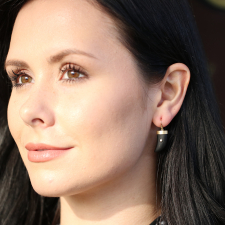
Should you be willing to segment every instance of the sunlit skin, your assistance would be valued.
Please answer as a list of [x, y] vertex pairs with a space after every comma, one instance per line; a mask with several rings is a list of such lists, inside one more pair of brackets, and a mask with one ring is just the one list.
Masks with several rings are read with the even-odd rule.
[[[61, 225], [77, 224], [82, 225], [96, 224], [101, 225], [119, 224], [123, 225], [132, 224], [147, 225], [160, 215], [160, 210], [156, 210], [156, 203], [157, 195], [155, 190], [157, 161], [157, 156], [154, 152], [156, 141], [156, 132], [162, 123], [167, 126], [179, 110], [185, 95], [190, 75], [188, 68], [182, 64], [175, 64], [169, 68], [162, 82], [156, 85], [150, 85], [144, 82], [133, 57], [127, 49], [120, 43], [116, 26], [111, 18], [88, 2], [83, 0], [38, 0], [27, 3], [18, 14], [13, 30], [10, 46], [6, 61], [6, 70], [11, 79], [17, 74], [18, 78], [13, 78], [13, 89], [8, 108], [8, 121], [10, 130], [15, 140], [35, 191], [44, 196], [58, 196], [61, 200]], [[24, 145], [31, 143], [42, 143], [71, 149], [64, 154], [47, 162], [31, 162], [28, 158], [28, 152]]]

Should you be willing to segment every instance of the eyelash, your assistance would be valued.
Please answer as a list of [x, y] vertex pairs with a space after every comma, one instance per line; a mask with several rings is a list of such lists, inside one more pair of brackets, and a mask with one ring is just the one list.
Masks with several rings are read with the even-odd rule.
[[61, 77], [64, 76], [65, 73], [69, 71], [73, 71], [80, 74], [84, 75], [84, 77], [80, 78], [63, 79], [61, 80], [64, 82], [77, 82], [87, 78], [88, 77], [87, 73], [83, 70], [82, 69], [81, 67], [74, 64], [68, 63], [69, 64], [65, 64], [61, 70], [60, 68], [61, 73], [62, 73]]
[[[66, 72], [70, 71], [74, 71], [75, 73], [79, 73], [83, 75], [85, 76], [80, 78], [79, 78], [60, 79], [64, 82], [69, 82], [69, 83], [73, 82], [77, 82], [86, 78], [87, 78], [87, 74], [80, 66], [70, 63], [66, 63], [60, 70], [61, 74], [61, 78], [65, 75]], [[17, 81], [20, 77], [24, 75], [25, 76], [31, 77], [31, 76], [19, 69], [18, 69], [15, 71], [12, 70], [12, 75], [9, 75], [9, 79], [11, 80], [12, 84], [12, 88], [17, 88], [25, 86], [27, 84], [18, 84]]]
[[11, 80], [12, 84], [12, 88], [15, 88], [13, 87], [18, 88], [24, 86], [24, 84], [18, 84], [17, 81], [20, 77], [20, 76], [25, 75], [29, 76], [29, 75], [25, 73], [18, 69], [17, 68], [17, 72], [14, 72], [12, 69], [12, 74], [14, 75], [10, 75], [9, 78]]

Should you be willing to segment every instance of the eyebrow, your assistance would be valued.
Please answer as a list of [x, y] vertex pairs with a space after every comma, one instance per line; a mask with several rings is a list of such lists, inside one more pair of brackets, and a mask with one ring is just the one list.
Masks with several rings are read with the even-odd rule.
[[4, 68], [5, 70], [7, 66], [12, 66], [21, 67], [28, 68], [28, 64], [22, 61], [16, 60], [7, 60], [5, 63]]
[[[67, 49], [55, 54], [57, 55], [50, 56], [48, 60], [47, 61], [51, 64], [56, 63], [60, 61], [65, 57], [72, 54], [83, 55], [92, 58], [97, 59], [94, 55], [80, 50], [74, 49]], [[12, 66], [28, 68], [29, 67], [27, 63], [23, 61], [17, 60], [7, 60], [4, 65], [5, 70], [7, 66]]]
[[80, 50], [74, 49], [66, 49], [55, 55], [50, 57], [48, 61], [50, 64], [55, 63], [60, 61], [65, 57], [71, 54], [75, 54], [82, 55], [92, 58], [97, 59], [94, 55]]

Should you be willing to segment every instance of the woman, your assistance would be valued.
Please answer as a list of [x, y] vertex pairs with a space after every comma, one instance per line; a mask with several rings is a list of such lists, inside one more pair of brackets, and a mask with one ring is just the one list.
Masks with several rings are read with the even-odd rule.
[[[183, 224], [188, 225], [225, 224], [225, 177], [224, 136], [202, 52], [189, 6], [185, 0], [163, 0], [159, 1], [137, 0], [124, 1], [120, 0], [108, 1], [61, 0], [35, 1], [14, 0], [1, 2], [1, 96], [3, 108], [1, 112], [1, 191], [0, 222], [5, 225], [58, 224], [100, 225], [121, 224]], [[166, 148], [156, 154], [157, 131], [161, 128], [169, 132]], [[8, 126], [6, 122], [6, 109], [8, 105]], [[12, 88], [8, 84], [9, 77]]]

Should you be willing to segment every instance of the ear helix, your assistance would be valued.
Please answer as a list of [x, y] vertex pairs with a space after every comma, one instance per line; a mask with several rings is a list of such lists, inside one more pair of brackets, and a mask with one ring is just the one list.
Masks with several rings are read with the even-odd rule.
[[167, 143], [167, 141], [168, 131], [163, 129], [162, 122], [161, 124], [161, 130], [159, 131], [157, 131], [157, 145], [155, 151], [156, 153], [157, 151], [157, 153], [162, 151], [165, 147]]

